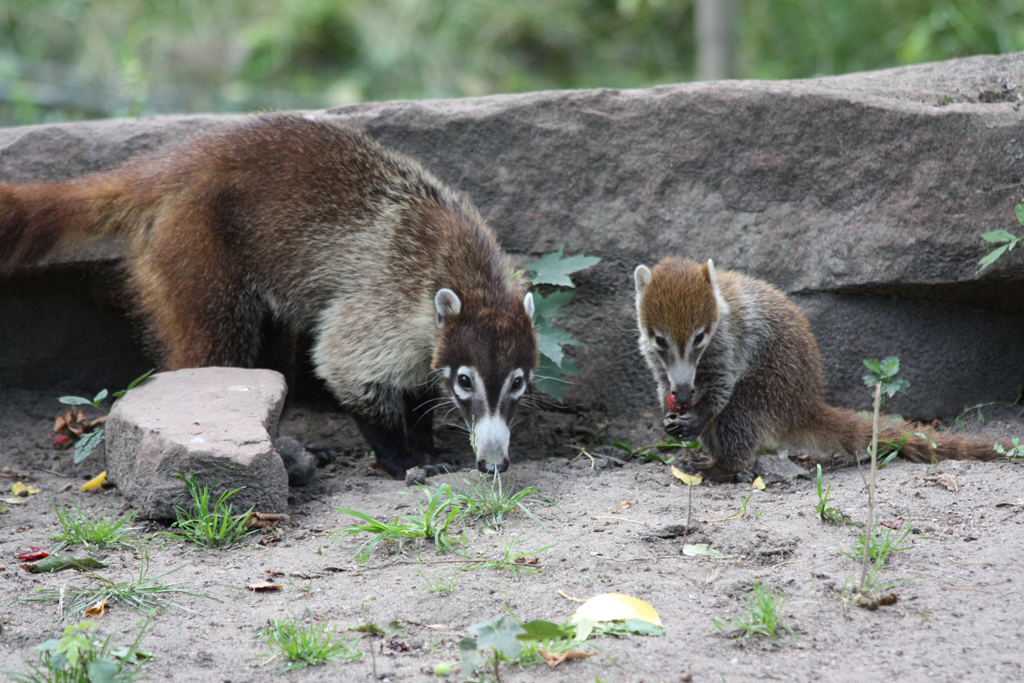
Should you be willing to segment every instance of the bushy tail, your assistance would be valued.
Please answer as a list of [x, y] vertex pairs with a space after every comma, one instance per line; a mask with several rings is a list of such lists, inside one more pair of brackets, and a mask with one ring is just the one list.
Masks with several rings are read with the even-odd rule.
[[[879, 426], [879, 454], [898, 447], [900, 456], [911, 461], [929, 463], [942, 460], [964, 460], [993, 461], [1004, 457], [993, 449], [994, 440], [971, 436], [937, 431], [930, 427], [921, 427], [887, 416], [881, 416]], [[873, 429], [871, 418], [858, 414], [853, 411], [823, 405], [819, 409], [808, 439], [824, 451], [843, 452], [853, 459], [867, 456]], [[1002, 442], [1005, 448], [1011, 445], [1007, 442]]]
[[91, 237], [115, 235], [141, 223], [148, 203], [133, 195], [127, 174], [113, 172], [90, 176], [66, 183], [39, 183], [19, 185], [0, 185], [0, 272], [36, 262], [60, 247]]

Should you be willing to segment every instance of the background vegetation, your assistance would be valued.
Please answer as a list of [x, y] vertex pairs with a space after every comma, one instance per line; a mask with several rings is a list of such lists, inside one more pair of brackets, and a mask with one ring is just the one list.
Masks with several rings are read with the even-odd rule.
[[[328, 107], [366, 100], [468, 96], [556, 88], [639, 87], [694, 79], [694, 0], [206, 0], [6, 0], [0, 4], [0, 126], [99, 117], [194, 111], [216, 112]], [[735, 76], [742, 78], [792, 78], [841, 73], [970, 55], [1024, 51], [1024, 4], [1017, 0], [737, 0]]]

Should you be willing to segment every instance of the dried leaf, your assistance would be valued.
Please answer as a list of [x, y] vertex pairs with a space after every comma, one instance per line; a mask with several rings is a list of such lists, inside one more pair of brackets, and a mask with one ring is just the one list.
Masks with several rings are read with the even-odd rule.
[[263, 592], [277, 590], [281, 589], [284, 586], [268, 581], [264, 581], [247, 585], [249, 589], [255, 592]]
[[622, 501], [614, 511], [612, 512], [616, 512], [627, 509], [632, 506], [637, 502], [635, 501]]
[[[247, 515], [246, 528], [268, 528], [276, 526], [280, 522], [290, 522], [292, 519], [290, 515], [277, 513], [262, 513], [257, 511], [253, 511]], [[244, 512], [242, 515], [236, 515], [235, 518], [245, 516]]]
[[927, 475], [921, 478], [925, 481], [938, 484], [954, 492], [960, 491], [956, 479], [956, 475], [950, 472], [941, 472], [934, 475]]
[[752, 483], [752, 488], [759, 490], [765, 490], [766, 486], [762, 479], [759, 475]]
[[24, 504], [28, 502], [26, 498], [11, 498], [9, 497], [1, 499], [6, 503], [11, 504]]
[[660, 618], [652, 606], [645, 602], [631, 596], [615, 593], [607, 593], [592, 597], [577, 609], [570, 622], [575, 623], [583, 619], [589, 619], [595, 622], [614, 621], [635, 618], [661, 626]]
[[100, 474], [81, 486], [81, 491], [87, 491], [102, 487], [106, 480], [107, 472], [103, 470]]
[[104, 599], [97, 602], [86, 609], [83, 616], [90, 617], [96, 617], [103, 616], [107, 602], [108, 600]]
[[700, 474], [692, 475], [687, 474], [673, 465], [671, 468], [672, 474], [678, 479], [688, 486], [693, 486], [700, 485], [702, 481], [702, 478]]
[[541, 648], [537, 651], [543, 657], [545, 662], [549, 667], [553, 668], [564, 661], [578, 659], [585, 659], [591, 657], [597, 653], [585, 651], [575, 648], [564, 652], [556, 653]]

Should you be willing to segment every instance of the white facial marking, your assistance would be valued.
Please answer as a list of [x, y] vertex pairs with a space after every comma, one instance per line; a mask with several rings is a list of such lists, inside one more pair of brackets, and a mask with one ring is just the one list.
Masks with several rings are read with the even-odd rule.
[[500, 462], [506, 458], [510, 436], [510, 430], [504, 419], [498, 414], [491, 414], [488, 410], [484, 416], [476, 418], [473, 425], [473, 441], [476, 451], [477, 460], [484, 460], [488, 462]]

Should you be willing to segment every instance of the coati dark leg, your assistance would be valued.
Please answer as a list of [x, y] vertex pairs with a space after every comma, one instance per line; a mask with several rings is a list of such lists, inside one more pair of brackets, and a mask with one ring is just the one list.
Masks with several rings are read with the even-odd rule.
[[[434, 392], [430, 390], [420, 392], [406, 394], [406, 425], [408, 433], [409, 448], [414, 453], [426, 456], [419, 461], [429, 476], [454, 471], [458, 468], [451, 462], [453, 453], [436, 447], [433, 438], [433, 410], [436, 406]], [[431, 460], [430, 464], [425, 464], [427, 459]]]
[[756, 458], [756, 450], [761, 441], [761, 435], [756, 422], [750, 414], [732, 415], [732, 411], [728, 408], [708, 421], [701, 436], [707, 455], [699, 455], [692, 458], [692, 462], [704, 473], [706, 477], [715, 481], [731, 481], [737, 473], [752, 466]]
[[370, 418], [364, 415], [356, 414], [354, 416], [359, 430], [370, 445], [376, 455], [377, 463], [396, 479], [403, 479], [407, 469], [420, 465], [422, 461], [409, 449], [409, 441], [404, 425], [400, 424], [392, 425], [384, 424], [378, 419]]

